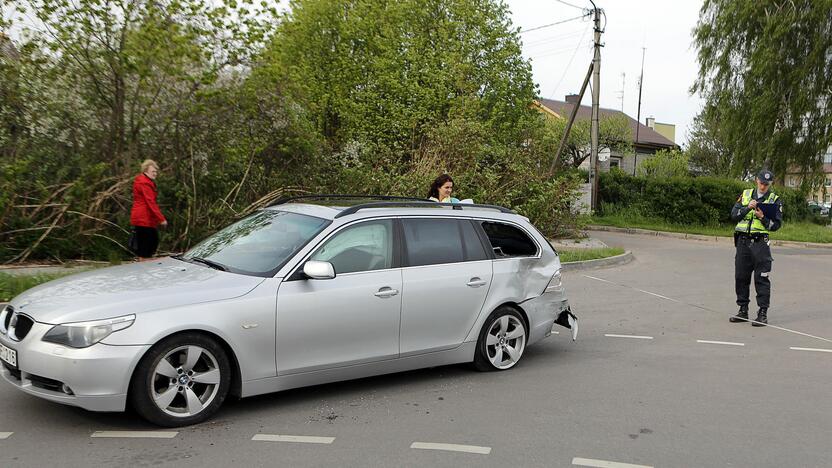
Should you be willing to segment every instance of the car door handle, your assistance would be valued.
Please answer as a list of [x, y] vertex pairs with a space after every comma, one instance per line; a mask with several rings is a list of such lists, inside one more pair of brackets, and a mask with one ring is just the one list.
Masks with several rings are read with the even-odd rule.
[[399, 294], [399, 292], [397, 289], [393, 289], [389, 287], [381, 287], [378, 292], [374, 293], [374, 296], [381, 298], [387, 298], [392, 297]]
[[478, 277], [473, 277], [467, 284], [467, 286], [471, 287], [476, 288], [483, 286], [487, 284], [487, 281], [483, 280]]

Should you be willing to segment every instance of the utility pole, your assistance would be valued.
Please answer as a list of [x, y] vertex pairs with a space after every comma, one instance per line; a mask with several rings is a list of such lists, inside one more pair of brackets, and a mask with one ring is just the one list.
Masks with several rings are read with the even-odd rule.
[[[644, 61], [646, 48], [642, 47], [643, 52], [641, 68], [641, 73], [639, 79], [639, 93], [638, 102], [637, 119], [636, 134], [635, 143], [638, 144], [639, 139], [640, 119], [642, 96], [643, 79]], [[636, 175], [637, 164], [637, 160], [638, 154], [634, 148], [634, 154], [633, 175]]]
[[591, 139], [590, 172], [591, 196], [591, 207], [592, 211], [597, 211], [598, 207], [598, 184], [599, 164], [598, 160], [599, 142], [599, 108], [600, 86], [600, 74], [601, 56], [600, 51], [601, 45], [600, 10], [592, 0], [589, 1], [593, 4], [594, 27], [594, 48], [593, 71], [592, 96]]

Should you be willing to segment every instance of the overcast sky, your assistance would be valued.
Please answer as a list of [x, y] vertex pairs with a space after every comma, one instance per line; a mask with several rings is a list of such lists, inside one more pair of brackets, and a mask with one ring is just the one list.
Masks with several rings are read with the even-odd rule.
[[[702, 100], [689, 94], [689, 89], [698, 74], [695, 50], [692, 46], [691, 32], [697, 21], [703, 0], [596, 0], [596, 4], [606, 12], [608, 22], [602, 40], [600, 106], [621, 110], [623, 89], [623, 111], [634, 118], [637, 114], [638, 85], [642, 56], [642, 47], [646, 47], [644, 66], [641, 121], [652, 115], [659, 122], [676, 124], [676, 143], [683, 144], [687, 141], [687, 128], [702, 106]], [[524, 55], [531, 59], [534, 77], [541, 97], [562, 100], [566, 94], [577, 94], [592, 58], [592, 21], [589, 17], [521, 34]], [[507, 0], [515, 25], [525, 30], [580, 16], [582, 10], [553, 0]], [[589, 0], [564, 0], [571, 4], [591, 8]], [[591, 104], [591, 95], [588, 87], [583, 102], [586, 106]]]

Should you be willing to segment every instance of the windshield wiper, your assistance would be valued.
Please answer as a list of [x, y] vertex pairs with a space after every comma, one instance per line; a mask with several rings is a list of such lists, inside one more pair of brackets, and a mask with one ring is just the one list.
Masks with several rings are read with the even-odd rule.
[[190, 260], [202, 263], [212, 268], [222, 271], [227, 271], [227, 267], [215, 262], [199, 257], [191, 257]]

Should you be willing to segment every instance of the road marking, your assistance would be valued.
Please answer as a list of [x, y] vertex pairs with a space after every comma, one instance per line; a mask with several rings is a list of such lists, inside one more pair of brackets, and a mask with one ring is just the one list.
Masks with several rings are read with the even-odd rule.
[[651, 336], [627, 335], [615, 334], [614, 334], [605, 334], [604, 336], [608, 337], [619, 338], [630, 338], [637, 339], [650, 340], [655, 339]]
[[637, 291], [660, 298], [674, 302], [679, 303], [680, 303], [680, 301], [655, 293], [648, 291], [635, 288], [633, 288]]
[[302, 436], [292, 435], [261, 434], [260, 434], [256, 434], [251, 440], [256, 441], [281, 442], [309, 443], [316, 444], [330, 444], [334, 442], [335, 438], [331, 437]]
[[571, 464], [575, 465], [598, 468], [653, 468], [652, 466], [644, 465], [640, 465], [611, 461], [574, 457]]
[[93, 438], [156, 438], [167, 439], [176, 437], [179, 432], [171, 431], [96, 431], [90, 436]]
[[418, 449], [450, 451], [470, 453], [481, 454], [487, 455], [491, 453], [491, 448], [482, 446], [463, 445], [438, 443], [414, 442], [410, 448]]
[[12, 432], [0, 432], [0, 440], [7, 439], [14, 433]]
[[[627, 285], [618, 283], [589, 275], [581, 275], [584, 277], [602, 282], [648, 294], [678, 303], [709, 312], [719, 314], [724, 316], [723, 312], [716, 311], [703, 306], [678, 300], [646, 291]], [[826, 338], [771, 324], [767, 324], [767, 328], [775, 329], [827, 342], [832, 343], [832, 339]]]
[[746, 345], [744, 343], [728, 342], [719, 341], [701, 340], [697, 340], [698, 343], [711, 344], [727, 345], [734, 346], [742, 346]]
[[832, 349], [812, 348], [794, 347], [790, 347], [791, 350], [801, 351], [820, 352], [832, 353]]

